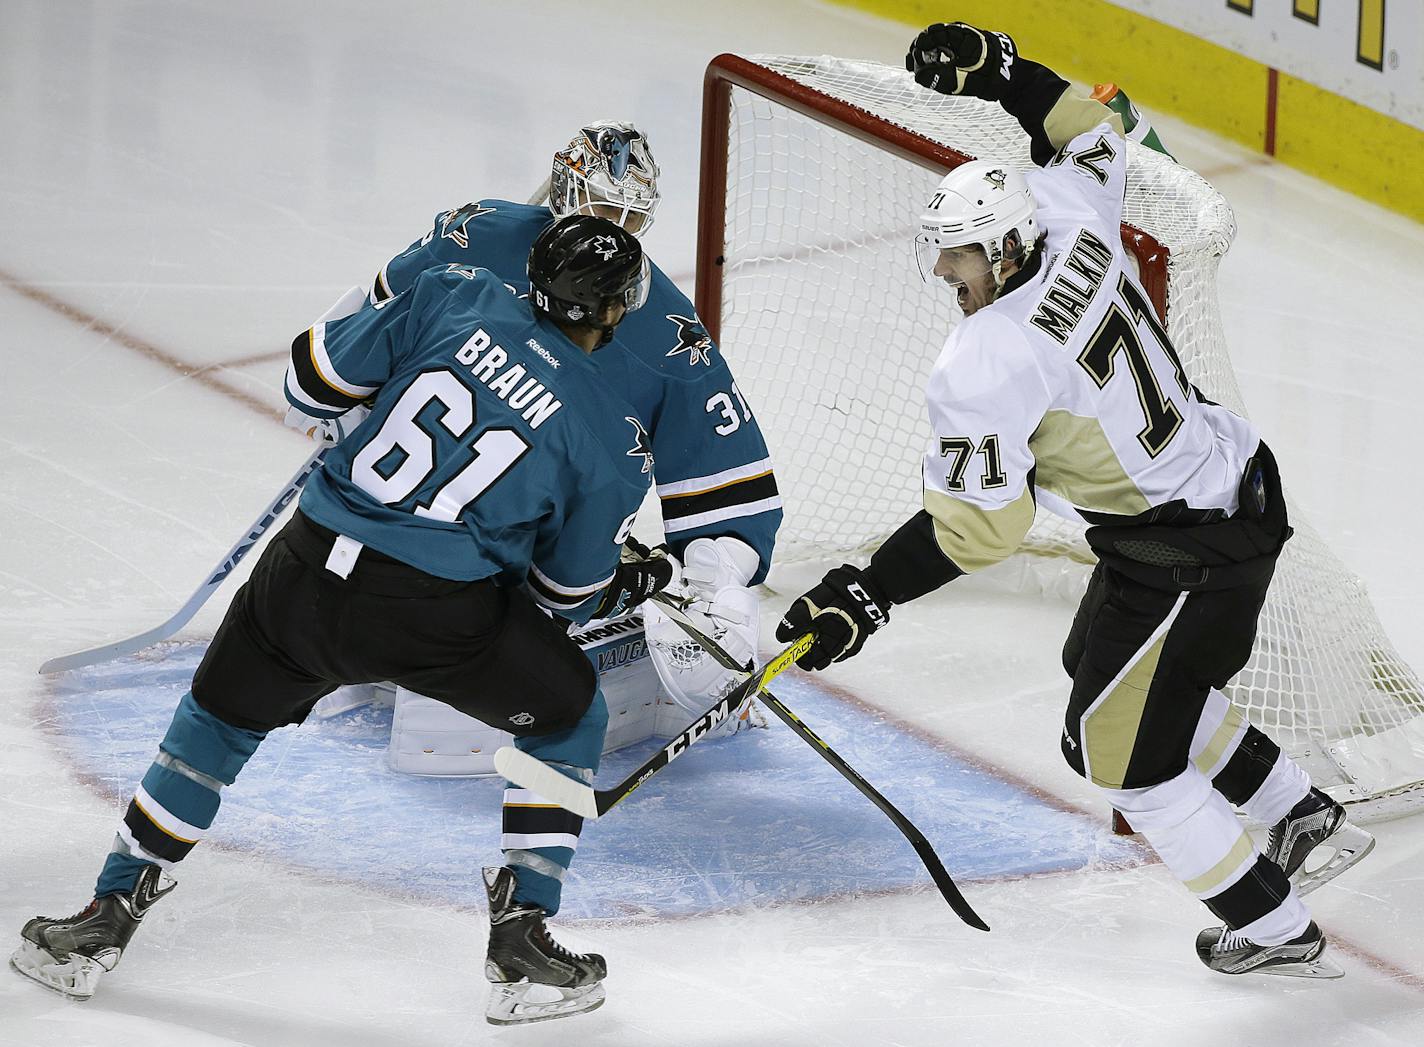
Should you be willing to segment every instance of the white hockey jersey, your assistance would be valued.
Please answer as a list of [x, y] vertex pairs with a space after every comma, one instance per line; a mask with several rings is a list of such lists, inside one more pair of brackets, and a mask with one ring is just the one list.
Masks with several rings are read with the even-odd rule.
[[964, 571], [978, 570], [1013, 553], [1033, 521], [1035, 501], [1068, 518], [1132, 517], [1177, 499], [1190, 508], [1235, 511], [1244, 466], [1260, 442], [1252, 424], [1222, 407], [1202, 402], [1184, 372], [1162, 324], [1131, 269], [1119, 236], [1127, 165], [1125, 141], [1106, 124], [1074, 138], [1044, 170], [1027, 173], [1046, 240], [1036, 275], [956, 325], [934, 367], [926, 391], [933, 441], [924, 458], [924, 497], [942, 551]]

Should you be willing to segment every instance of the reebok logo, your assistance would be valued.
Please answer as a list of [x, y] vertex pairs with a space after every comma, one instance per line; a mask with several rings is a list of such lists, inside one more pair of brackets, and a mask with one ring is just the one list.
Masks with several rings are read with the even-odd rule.
[[560, 367], [560, 361], [553, 354], [540, 344], [537, 340], [530, 338], [526, 343], [529, 348], [556, 369]]

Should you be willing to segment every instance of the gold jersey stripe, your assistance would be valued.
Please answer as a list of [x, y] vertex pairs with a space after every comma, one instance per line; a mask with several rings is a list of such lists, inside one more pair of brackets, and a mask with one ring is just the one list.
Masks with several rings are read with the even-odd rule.
[[1007, 505], [996, 509], [986, 509], [930, 488], [925, 489], [924, 506], [933, 519], [935, 537], [940, 549], [954, 564], [967, 573], [985, 568], [1006, 558], [1018, 548], [1033, 521], [1035, 508], [1031, 490], [1026, 487], [1019, 497]]
[[1064, 410], [1049, 410], [1028, 441], [1036, 463], [1035, 484], [1080, 508], [1126, 516], [1136, 516], [1152, 507], [1134, 482], [1110, 443], [1099, 418], [1076, 415]]
[[1052, 146], [1060, 149], [1078, 135], [1103, 123], [1108, 123], [1119, 135], [1125, 135], [1121, 116], [1103, 103], [1077, 87], [1070, 85], [1063, 93], [1045, 118], [1043, 126]]
[[765, 471], [752, 475], [735, 478], [724, 483], [701, 489], [658, 496], [664, 501], [684, 499], [710, 493], [743, 483], [763, 478], [772, 474], [773, 470], [769, 468]]

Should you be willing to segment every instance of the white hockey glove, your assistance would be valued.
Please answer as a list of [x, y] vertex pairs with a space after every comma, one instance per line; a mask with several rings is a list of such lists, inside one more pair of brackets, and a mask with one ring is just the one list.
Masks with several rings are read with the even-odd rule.
[[338, 444], [356, 428], [370, 414], [370, 408], [362, 404], [358, 404], [337, 417], [328, 419], [314, 417], [303, 412], [294, 406], [290, 406], [284, 420], [286, 425], [304, 432], [311, 440], [331, 446]]
[[[685, 610], [701, 630], [717, 642], [740, 663], [756, 660], [760, 602], [747, 586], [760, 561], [754, 550], [738, 539], [726, 536], [715, 539], [697, 538], [685, 548], [682, 569], [669, 591], [680, 584], [682, 593], [694, 601]], [[651, 659], [666, 692], [678, 705], [694, 715], [700, 713], [743, 679], [743, 675], [723, 667], [667, 617], [655, 603], [646, 604], [644, 618]], [[750, 696], [715, 733], [730, 734], [749, 726], [760, 726], [764, 724]]]

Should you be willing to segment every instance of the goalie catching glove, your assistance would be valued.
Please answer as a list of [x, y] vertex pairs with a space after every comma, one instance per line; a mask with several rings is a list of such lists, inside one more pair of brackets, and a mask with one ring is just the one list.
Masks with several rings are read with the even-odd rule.
[[778, 625], [776, 635], [779, 641], [788, 642], [810, 630], [816, 635], [813, 645], [796, 663], [803, 669], [822, 670], [833, 662], [843, 661], [859, 653], [869, 635], [889, 622], [890, 600], [868, 573], [850, 565], [843, 565], [828, 572], [820, 583], [793, 602]]
[[1016, 48], [1011, 38], [999, 32], [985, 32], [961, 22], [948, 24], [938, 23], [931, 25], [916, 36], [906, 56], [905, 67], [920, 85], [945, 95], [967, 95], [991, 101], [1001, 100], [1009, 84], [1016, 55]]
[[[741, 664], [756, 661], [760, 602], [748, 586], [760, 562], [753, 548], [733, 536], [693, 539], [684, 550], [681, 574], [675, 585], [689, 601], [684, 611], [697, 627]], [[691, 638], [655, 604], [648, 605], [644, 617], [650, 657], [664, 690], [679, 706], [697, 715], [743, 680], [745, 675], [724, 667]], [[758, 723], [750, 695], [713, 734], [729, 734]]]

